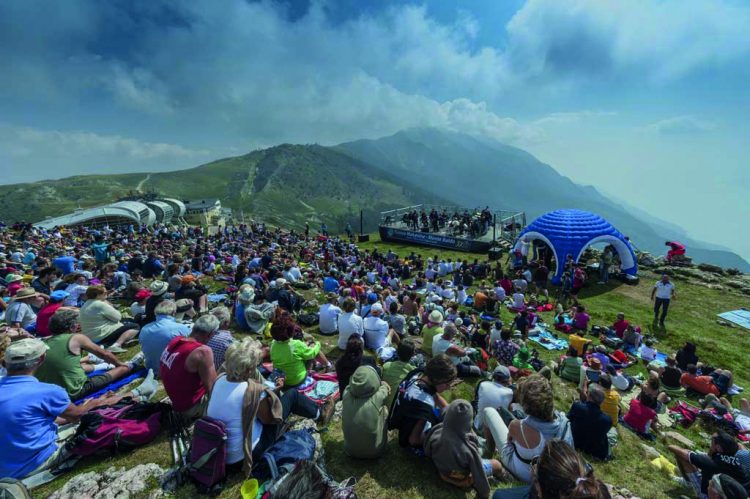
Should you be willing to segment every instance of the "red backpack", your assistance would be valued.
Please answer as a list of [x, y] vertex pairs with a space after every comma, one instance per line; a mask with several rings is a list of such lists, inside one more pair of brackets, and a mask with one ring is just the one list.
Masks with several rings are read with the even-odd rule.
[[156, 438], [161, 430], [163, 414], [171, 410], [169, 405], [161, 403], [134, 403], [131, 398], [126, 398], [114, 405], [100, 407], [89, 412], [82, 417], [76, 433], [72, 439], [66, 443], [66, 449], [74, 455], [83, 456], [104, 453], [112, 453], [129, 450], [151, 442]]

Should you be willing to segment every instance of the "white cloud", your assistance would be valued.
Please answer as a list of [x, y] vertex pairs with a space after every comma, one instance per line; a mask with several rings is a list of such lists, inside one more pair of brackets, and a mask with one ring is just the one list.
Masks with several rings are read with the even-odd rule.
[[585, 120], [616, 116], [618, 112], [610, 111], [580, 110], [582, 111], [562, 112], [551, 113], [533, 121], [532, 125], [538, 126], [557, 125], [567, 125]]
[[714, 122], [701, 119], [688, 115], [684, 115], [661, 120], [645, 126], [642, 130], [647, 133], [662, 135], [675, 135], [704, 133], [716, 130], [717, 124]]
[[617, 76], [657, 82], [672, 80], [696, 70], [726, 65], [750, 54], [750, 6], [746, 3], [723, 0], [712, 1], [694, 0], [573, 0], [562, 2], [555, 0], [529, 0], [508, 24], [509, 50], [512, 65], [521, 79], [566, 77], [578, 80], [595, 80]]

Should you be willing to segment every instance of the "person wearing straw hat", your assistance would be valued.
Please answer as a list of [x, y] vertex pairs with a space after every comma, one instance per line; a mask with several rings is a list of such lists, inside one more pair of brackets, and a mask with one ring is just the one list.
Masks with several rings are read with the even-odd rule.
[[[48, 348], [41, 340], [28, 338], [11, 343], [6, 349], [3, 362], [8, 374], [0, 380], [0, 428], [0, 439], [3, 443], [3, 450], [0, 454], [0, 476], [20, 479], [51, 468], [66, 457], [57, 443], [57, 426], [54, 422], [59, 418], [72, 423], [94, 408], [115, 403], [123, 397], [117, 396], [92, 399], [76, 407], [63, 387], [39, 381], [34, 375], [46, 359]], [[156, 390], [155, 386], [144, 384], [124, 396], [149, 396]]]
[[33, 309], [39, 309], [46, 303], [48, 296], [37, 292], [32, 288], [21, 288], [11, 300], [6, 310], [5, 320], [11, 327], [22, 328], [30, 332], [35, 332], [37, 316]]
[[166, 295], [169, 286], [167, 282], [156, 280], [150, 284], [149, 288], [151, 295], [146, 301], [146, 308], [143, 320], [143, 324], [147, 324], [153, 322], [156, 318], [155, 309], [157, 305], [166, 299]]
[[428, 316], [428, 320], [421, 332], [423, 340], [422, 349], [427, 355], [432, 356], [432, 347], [434, 338], [443, 334], [443, 314], [436, 310], [433, 310]]

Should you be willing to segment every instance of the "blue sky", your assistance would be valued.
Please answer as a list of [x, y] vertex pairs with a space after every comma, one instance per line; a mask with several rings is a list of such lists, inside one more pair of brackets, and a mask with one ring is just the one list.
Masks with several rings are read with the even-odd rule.
[[750, 258], [747, 158], [750, 108], [750, 2], [739, 0], [442, 0], [421, 3], [348, 0], [227, 1], [193, 0], [46, 1], [4, 0], [0, 10], [0, 182], [9, 183], [86, 173], [168, 170], [283, 142], [332, 144], [364, 137], [379, 137], [407, 127], [434, 126], [488, 136], [528, 150], [580, 184], [589, 184], [688, 230], [692, 236], [722, 244]]

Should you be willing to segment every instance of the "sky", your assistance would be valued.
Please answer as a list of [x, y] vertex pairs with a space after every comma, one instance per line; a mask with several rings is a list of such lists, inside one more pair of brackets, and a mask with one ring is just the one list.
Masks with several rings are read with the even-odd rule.
[[444, 0], [429, 2], [355, 0], [190, 0], [89, 0], [3, 0], [0, 4], [0, 183], [6, 184], [90, 173], [161, 171], [188, 167], [284, 142], [330, 144], [389, 135], [407, 127], [432, 126], [490, 137], [527, 150], [576, 182], [589, 185], [660, 218], [684, 227], [693, 237], [725, 246], [750, 259], [747, 147], [750, 142], [750, 1], [740, 0]]

